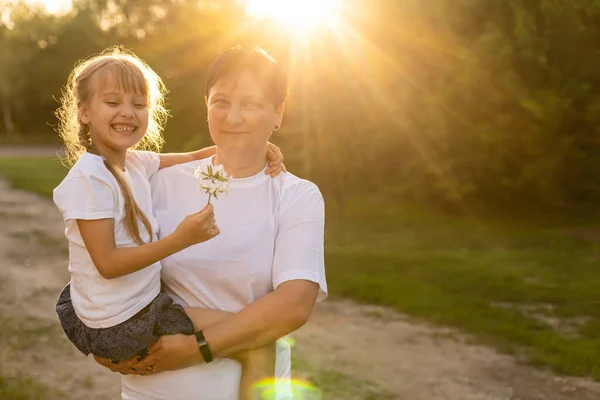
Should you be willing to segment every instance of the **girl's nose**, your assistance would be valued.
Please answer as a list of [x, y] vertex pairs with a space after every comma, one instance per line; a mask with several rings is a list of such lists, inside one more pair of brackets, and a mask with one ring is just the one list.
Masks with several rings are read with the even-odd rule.
[[130, 105], [124, 104], [122, 108], [121, 109], [121, 115], [124, 117], [128, 118], [132, 118], [134, 114], [133, 107]]

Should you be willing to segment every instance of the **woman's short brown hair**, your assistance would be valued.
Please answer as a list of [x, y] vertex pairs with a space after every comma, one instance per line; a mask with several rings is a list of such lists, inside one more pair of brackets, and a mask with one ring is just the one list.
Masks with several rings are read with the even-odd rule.
[[212, 88], [221, 77], [233, 75], [239, 75], [243, 70], [247, 69], [256, 75], [257, 78], [261, 83], [267, 97], [274, 105], [278, 105], [284, 102], [288, 92], [286, 75], [281, 67], [274, 58], [258, 47], [251, 49], [236, 46], [220, 53], [211, 64], [208, 70], [207, 78], [205, 88], [205, 95], [208, 97]]

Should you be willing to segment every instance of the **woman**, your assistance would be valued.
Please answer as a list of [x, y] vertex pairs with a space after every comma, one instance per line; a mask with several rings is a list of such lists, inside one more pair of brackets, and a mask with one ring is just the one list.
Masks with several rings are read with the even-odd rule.
[[[214, 158], [180, 165], [160, 171], [153, 180], [153, 200], [161, 236], [171, 233], [184, 216], [204, 205], [208, 198], [197, 191], [199, 182], [193, 173], [197, 167], [206, 163], [221, 164], [233, 177], [228, 195], [213, 201], [215, 217], [221, 233], [212, 240], [191, 247], [163, 260], [162, 278], [166, 290], [179, 305], [204, 308], [208, 326], [194, 336], [178, 335], [164, 336], [151, 348], [148, 356], [135, 365], [133, 361], [114, 366], [100, 360], [104, 365], [123, 374], [123, 399], [216, 400], [237, 400], [241, 365], [228, 357], [240, 352], [265, 346], [298, 329], [308, 320], [315, 303], [327, 296], [323, 254], [324, 208], [322, 196], [314, 184], [287, 173], [272, 179], [264, 174], [267, 142], [273, 131], [279, 129], [282, 120], [287, 86], [286, 78], [279, 65], [263, 51], [235, 48], [218, 55], [209, 69], [205, 95], [209, 130], [217, 150]], [[289, 377], [290, 348], [280, 344], [277, 349], [276, 377]]]

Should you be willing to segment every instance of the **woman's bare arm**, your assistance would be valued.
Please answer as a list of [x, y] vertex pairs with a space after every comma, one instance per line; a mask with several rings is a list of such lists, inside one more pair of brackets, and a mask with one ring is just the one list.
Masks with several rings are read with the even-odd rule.
[[226, 311], [194, 307], [185, 307], [184, 309], [189, 318], [191, 319], [194, 324], [195, 330], [198, 331], [203, 330], [212, 325], [220, 322], [232, 316], [234, 314]]
[[[280, 284], [276, 290], [262, 297], [239, 312], [227, 317], [203, 330], [204, 335], [214, 357], [227, 357], [246, 350], [252, 349], [266, 345], [296, 330], [306, 323], [313, 309], [319, 290], [319, 284], [306, 280], [293, 280]], [[179, 369], [198, 363], [204, 363], [194, 335], [162, 335], [157, 342], [151, 346], [148, 356], [133, 366], [134, 369], [118, 369], [122, 373], [138, 373], [152, 367], [154, 372]], [[102, 364], [114, 370], [114, 367]]]
[[236, 314], [204, 329], [203, 333], [214, 357], [224, 357], [237, 352], [266, 345], [298, 329], [306, 323], [315, 305], [319, 289], [319, 284], [306, 280], [292, 280], [281, 284], [276, 290], [260, 298]]

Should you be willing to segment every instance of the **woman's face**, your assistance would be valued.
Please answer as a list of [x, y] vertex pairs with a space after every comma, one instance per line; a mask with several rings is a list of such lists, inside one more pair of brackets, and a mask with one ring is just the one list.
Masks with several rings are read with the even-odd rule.
[[227, 152], [238, 153], [260, 153], [265, 151], [268, 139], [277, 125], [281, 125], [284, 105], [274, 106], [271, 100], [267, 98], [260, 82], [250, 70], [244, 70], [238, 75], [233, 75], [220, 78], [210, 90], [206, 103], [208, 111], [208, 122], [210, 134], [215, 144], [221, 149]]

